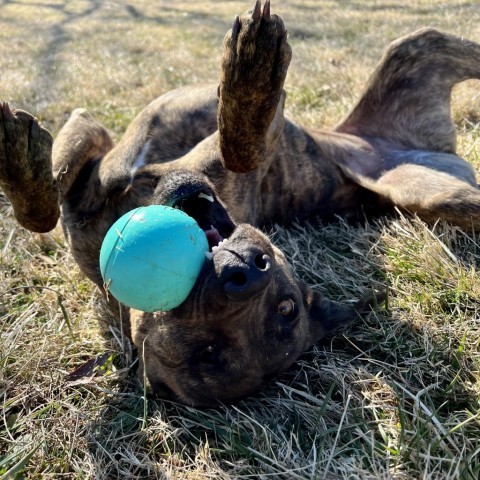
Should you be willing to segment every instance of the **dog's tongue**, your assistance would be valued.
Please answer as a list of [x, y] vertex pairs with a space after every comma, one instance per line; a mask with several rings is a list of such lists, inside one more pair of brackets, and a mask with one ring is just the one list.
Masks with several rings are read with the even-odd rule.
[[210, 230], [205, 230], [205, 234], [209, 244], [210, 251], [211, 251], [213, 247], [218, 245], [222, 240], [223, 242], [223, 238], [215, 227], [211, 226]]

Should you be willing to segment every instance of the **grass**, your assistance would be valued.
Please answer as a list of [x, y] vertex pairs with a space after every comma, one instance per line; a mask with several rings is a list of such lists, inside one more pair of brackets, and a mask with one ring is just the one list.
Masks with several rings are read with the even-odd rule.
[[[314, 479], [477, 479], [480, 475], [480, 275], [480, 244], [477, 236], [443, 224], [428, 227], [417, 219], [397, 217], [361, 225], [309, 223], [278, 230], [274, 240], [288, 253], [298, 275], [320, 290], [346, 303], [375, 289], [388, 286], [388, 308], [371, 314], [367, 319], [317, 345], [284, 374], [256, 396], [217, 410], [200, 410], [146, 398], [131, 369], [135, 358], [114, 321], [106, 315], [92, 285], [79, 272], [58, 229], [47, 236], [32, 235], [15, 224], [6, 200], [0, 196], [0, 352], [0, 478], [199, 479], [255, 478]], [[249, 7], [240, 1], [199, 2], [180, 0], [176, 2], [23, 1], [13, 0], [0, 3], [0, 97], [14, 106], [34, 112], [55, 134], [74, 107], [86, 106], [119, 137], [134, 115], [153, 97], [179, 85], [217, 80], [222, 39], [234, 15]], [[294, 55], [287, 82], [289, 114], [302, 125], [333, 126], [353, 104], [387, 41], [428, 24], [480, 41], [480, 16], [475, 2], [420, 0], [414, 2], [294, 0], [275, 3], [272, 8], [286, 20]], [[477, 83], [469, 82], [454, 91], [454, 116], [459, 132], [459, 151], [480, 170], [480, 109]], [[68, 375], [86, 361], [106, 353], [107, 363], [85, 383], [67, 383]]]

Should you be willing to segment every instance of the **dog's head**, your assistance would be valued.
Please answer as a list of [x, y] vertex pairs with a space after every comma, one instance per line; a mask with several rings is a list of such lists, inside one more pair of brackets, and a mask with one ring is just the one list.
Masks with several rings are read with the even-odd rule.
[[285, 256], [261, 231], [247, 224], [235, 225], [208, 182], [194, 173], [178, 173], [164, 177], [158, 188], [156, 202], [176, 206], [192, 216], [206, 232], [211, 251], [211, 259], [207, 260], [193, 289], [186, 301], [174, 310], [150, 314], [136, 311], [131, 312], [132, 336], [140, 357], [140, 376], [146, 379], [154, 393], [197, 406], [208, 406], [223, 402], [229, 402], [254, 392], [272, 377], [292, 364], [308, 347], [333, 330], [352, 321], [366, 305], [349, 308], [326, 299], [295, 278]]

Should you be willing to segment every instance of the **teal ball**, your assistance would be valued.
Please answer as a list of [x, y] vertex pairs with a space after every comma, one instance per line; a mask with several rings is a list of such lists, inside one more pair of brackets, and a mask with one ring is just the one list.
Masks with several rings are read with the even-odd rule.
[[120, 217], [111, 227], [104, 238], [100, 252], [100, 268], [105, 288], [119, 301], [125, 305], [144, 312], [167, 311], [180, 305], [187, 298], [199, 275], [206, 258], [205, 253], [210, 249], [204, 232], [193, 218], [180, 210], [161, 205], [151, 205], [133, 210]]

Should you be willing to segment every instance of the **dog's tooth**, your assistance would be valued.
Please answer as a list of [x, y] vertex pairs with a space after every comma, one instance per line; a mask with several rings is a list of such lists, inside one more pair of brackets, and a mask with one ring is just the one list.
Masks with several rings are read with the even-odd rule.
[[201, 192], [198, 196], [197, 198], [202, 198], [207, 200], [213, 203], [214, 203], [214, 199], [213, 196], [205, 194], [206, 193]]
[[219, 250], [218, 246], [213, 246], [212, 249], [212, 254], [214, 254]]
[[213, 258], [213, 253], [208, 251], [206, 253], [205, 251], [205, 255], [207, 259], [207, 260], [211, 261]]

